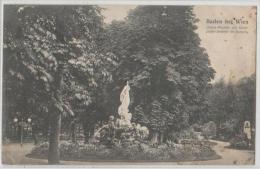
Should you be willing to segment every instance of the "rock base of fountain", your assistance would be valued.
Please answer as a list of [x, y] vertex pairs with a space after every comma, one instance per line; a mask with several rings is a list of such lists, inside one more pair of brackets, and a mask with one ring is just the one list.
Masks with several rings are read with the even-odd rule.
[[131, 143], [135, 141], [141, 141], [145, 140], [148, 136], [149, 134], [149, 130], [144, 126], [139, 125], [141, 124], [136, 124], [131, 122], [132, 114], [130, 113], [129, 112], [128, 108], [130, 103], [130, 99], [129, 95], [130, 87], [127, 82], [127, 84], [123, 89], [120, 95], [120, 98], [121, 104], [118, 109], [118, 112], [119, 118], [115, 120], [113, 116], [110, 116], [108, 124], [103, 126], [96, 132], [94, 136], [96, 141], [108, 146], [112, 146], [116, 143], [127, 143], [125, 144]]
[[114, 123], [114, 121], [108, 121], [110, 122], [106, 125], [102, 126], [102, 127], [95, 136], [96, 144], [97, 142], [99, 143], [107, 146], [110, 147], [118, 143], [121, 144], [130, 144], [136, 142], [144, 142], [146, 138], [147, 139], [149, 134], [149, 130], [145, 127], [140, 125], [141, 124], [129, 123], [121, 123], [123, 122], [119, 120], [121, 119], [117, 119]]

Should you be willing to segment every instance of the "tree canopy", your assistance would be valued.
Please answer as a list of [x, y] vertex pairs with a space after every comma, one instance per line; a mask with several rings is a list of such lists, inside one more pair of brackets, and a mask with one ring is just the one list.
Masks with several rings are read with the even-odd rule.
[[73, 115], [79, 111], [80, 105], [89, 106], [92, 102], [100, 83], [101, 84], [111, 81], [112, 77], [108, 70], [112, 68], [116, 63], [114, 62], [115, 56], [110, 53], [103, 53], [96, 43], [103, 28], [103, 23], [99, 7], [95, 6], [21, 6], [11, 5], [5, 7], [5, 14], [6, 18], [4, 22], [4, 81], [5, 95], [8, 101], [10, 98], [15, 104], [9, 106], [9, 112], [16, 111], [31, 112], [32, 106], [36, 108], [35, 112], [46, 113], [50, 113], [53, 119], [60, 114], [65, 115]]
[[204, 96], [210, 84], [209, 83], [214, 76], [214, 71], [210, 64], [206, 50], [200, 46], [200, 40], [197, 34], [195, 33], [197, 20], [194, 15], [191, 7], [184, 6], [182, 7], [166, 6], [140, 6], [130, 12], [126, 20], [121, 22], [114, 21], [107, 29], [107, 31], [109, 50], [117, 55], [119, 60], [119, 65], [114, 74], [117, 84], [119, 85], [129, 80], [132, 88], [132, 95], [131, 110], [134, 114], [134, 120], [144, 125], [148, 126], [150, 130], [159, 131], [166, 131], [167, 129], [178, 130], [187, 125], [202, 111], [205, 103]]

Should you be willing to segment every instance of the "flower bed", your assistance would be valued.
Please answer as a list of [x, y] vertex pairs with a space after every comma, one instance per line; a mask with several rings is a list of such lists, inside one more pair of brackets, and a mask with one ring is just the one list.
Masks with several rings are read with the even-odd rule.
[[[220, 157], [212, 150], [210, 145], [202, 143], [200, 144], [166, 144], [160, 145], [156, 147], [143, 143], [138, 142], [125, 144], [117, 144], [110, 148], [103, 145], [87, 144], [80, 144], [68, 142], [62, 142], [60, 145], [60, 153], [62, 161], [63, 160], [88, 161], [137, 161], [141, 162], [152, 161], [172, 161], [170, 162], [183, 161], [205, 160], [216, 159]], [[33, 149], [31, 153], [27, 156], [34, 158], [47, 158], [48, 150], [48, 143], [43, 143]]]

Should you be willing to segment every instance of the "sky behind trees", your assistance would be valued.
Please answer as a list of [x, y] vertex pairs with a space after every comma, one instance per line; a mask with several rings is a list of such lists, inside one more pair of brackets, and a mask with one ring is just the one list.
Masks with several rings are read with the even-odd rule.
[[[201, 44], [206, 50], [209, 56], [211, 63], [212, 67], [215, 69], [216, 73], [214, 81], [224, 78], [226, 82], [230, 80], [234, 82], [245, 76], [249, 76], [255, 72], [256, 40], [256, 35], [255, 37], [256, 29], [256, 8], [250, 7], [228, 7], [214, 6], [210, 7], [206, 6], [197, 6], [193, 9], [195, 14], [200, 20], [197, 25], [199, 26], [197, 31], [201, 39]], [[206, 19], [231, 19], [235, 17], [240, 18], [244, 17], [244, 19], [248, 20], [248, 34], [215, 33], [206, 33]], [[107, 5], [102, 7], [106, 9], [102, 12], [105, 17], [105, 22], [109, 23], [113, 20], [122, 20], [126, 17], [129, 10], [133, 9], [137, 6], [131, 5]]]

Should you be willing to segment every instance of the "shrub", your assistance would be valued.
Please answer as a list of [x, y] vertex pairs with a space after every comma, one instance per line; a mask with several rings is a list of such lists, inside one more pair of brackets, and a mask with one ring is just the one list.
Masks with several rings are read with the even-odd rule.
[[168, 150], [170, 149], [168, 145], [164, 144], [162, 145], [160, 145], [157, 147], [156, 148], [151, 146], [147, 147], [144, 150], [143, 148], [142, 154], [143, 152], [142, 159], [144, 160], [161, 161], [168, 161], [170, 160], [170, 156], [168, 152], [169, 152]]
[[5, 144], [9, 144], [10, 143], [10, 139], [6, 137], [3, 137], [2, 143]]
[[234, 137], [235, 136], [236, 130], [239, 126], [238, 125], [238, 121], [236, 120], [228, 120], [223, 123], [222, 124], [221, 135], [223, 140], [228, 141]]
[[106, 148], [102, 149], [98, 149], [100, 150], [95, 153], [97, 158], [100, 159], [105, 159], [103, 160], [112, 159], [117, 159], [115, 157], [115, 153], [111, 150], [113, 149], [109, 149]]
[[179, 138], [178, 137], [179, 142], [182, 142], [182, 140], [198, 140], [198, 136], [197, 131], [196, 133], [192, 127], [191, 128], [184, 130], [180, 133]]
[[230, 140], [230, 147], [240, 149], [248, 149], [249, 147], [248, 141], [245, 134], [243, 133], [238, 135], [237, 135], [233, 138]]
[[175, 143], [178, 143], [179, 141], [180, 136], [180, 132], [173, 131], [169, 133], [168, 139]]
[[38, 158], [47, 158], [48, 154], [48, 149], [49, 145], [48, 142], [44, 142], [39, 145], [33, 148], [31, 152], [32, 155]]
[[202, 133], [202, 135], [206, 138], [212, 138], [216, 137], [217, 127], [215, 123], [216, 122], [211, 121], [207, 123], [206, 123], [203, 128]]
[[80, 154], [81, 158], [83, 156], [91, 156], [96, 155], [97, 150], [102, 148], [102, 146], [98, 147], [96, 145], [92, 144], [84, 144], [80, 146]]
[[80, 147], [78, 143], [75, 143], [66, 141], [62, 141], [60, 144], [59, 151], [60, 149], [60, 155], [62, 159], [70, 159], [79, 158], [80, 156]]
[[142, 154], [142, 150], [139, 144], [132, 144], [134, 145], [130, 145], [126, 147], [120, 147], [120, 151], [122, 151], [119, 153], [123, 155], [121, 156], [125, 159], [130, 160], [138, 160], [140, 158], [140, 154]]
[[202, 132], [201, 131], [203, 127], [200, 125], [196, 123], [192, 125], [192, 129], [193, 127], [194, 131], [198, 132]]

